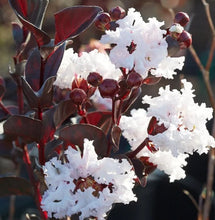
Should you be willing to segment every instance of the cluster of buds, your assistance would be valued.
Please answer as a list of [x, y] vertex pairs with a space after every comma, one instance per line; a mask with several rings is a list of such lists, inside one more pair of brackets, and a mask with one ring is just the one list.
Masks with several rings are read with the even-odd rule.
[[119, 6], [112, 8], [109, 13], [105, 12], [100, 13], [97, 17], [95, 21], [95, 27], [102, 31], [107, 30], [111, 30], [116, 28], [117, 26], [118, 25], [114, 22], [125, 17], [126, 13], [124, 9]]
[[173, 25], [168, 29], [168, 32], [171, 37], [179, 42], [180, 48], [181, 49], [185, 49], [189, 47], [192, 43], [192, 37], [190, 33], [184, 30], [184, 28], [188, 23], [190, 19], [189, 18], [188, 14], [183, 12], [178, 12], [175, 16]]

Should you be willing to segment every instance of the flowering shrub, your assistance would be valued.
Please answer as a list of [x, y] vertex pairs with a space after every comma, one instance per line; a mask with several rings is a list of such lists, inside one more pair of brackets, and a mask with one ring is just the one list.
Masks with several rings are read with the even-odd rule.
[[[9, 154], [21, 151], [21, 157], [26, 165], [31, 183], [20, 177], [2, 177], [0, 184], [9, 184], [19, 189], [7, 188], [6, 194], [22, 194], [33, 195], [40, 211], [40, 218], [45, 219], [54, 217], [60, 219], [72, 216], [81, 219], [105, 219], [113, 204], [118, 203], [127, 204], [138, 199], [132, 191], [136, 184], [144, 185], [148, 175], [158, 168], [170, 176], [170, 182], [181, 179], [186, 177], [185, 172], [182, 168], [187, 164], [186, 159], [194, 152], [207, 153], [210, 147], [215, 147], [215, 141], [206, 128], [206, 122], [212, 118], [212, 108], [207, 108], [204, 103], [199, 105], [193, 101], [194, 91], [191, 83], [183, 79], [181, 90], [171, 90], [169, 85], [164, 88], [160, 88], [158, 96], [154, 97], [147, 96], [141, 93], [141, 86], [152, 86], [158, 83], [162, 77], [170, 80], [183, 68], [185, 57], [178, 57], [174, 56], [178, 51], [190, 47], [192, 40], [191, 35], [183, 29], [189, 21], [188, 14], [181, 12], [176, 14], [173, 25], [166, 30], [162, 27], [165, 22], [160, 22], [155, 18], [149, 18], [147, 22], [142, 19], [141, 14], [133, 8], [126, 11], [120, 7], [115, 7], [108, 13], [96, 6], [78, 6], [67, 8], [55, 14], [55, 23], [56, 31], [54, 41], [41, 28], [48, 1], [16, 1], [8, 0], [22, 25], [14, 22], [13, 27], [14, 38], [17, 46], [17, 52], [14, 58], [15, 70], [10, 72], [17, 85], [18, 107], [5, 106], [1, 101], [3, 127], [4, 131], [1, 138], [1, 146]], [[82, 50], [78, 54], [72, 47], [72, 40], [92, 24], [104, 32], [98, 45], [103, 49]], [[131, 109], [132, 104], [136, 101], [139, 96], [143, 96], [143, 104], [149, 104], [148, 108]], [[131, 150], [126, 150], [125, 146], [120, 146], [121, 134], [125, 137], [131, 146]], [[1, 99], [4, 94], [5, 87], [1, 80]], [[29, 153], [33, 148], [37, 153], [30, 158]], [[172, 50], [172, 43], [177, 45], [176, 49]], [[129, 111], [131, 116], [125, 116]], [[120, 153], [122, 148], [124, 153]], [[35, 11], [40, 8], [39, 12]]]

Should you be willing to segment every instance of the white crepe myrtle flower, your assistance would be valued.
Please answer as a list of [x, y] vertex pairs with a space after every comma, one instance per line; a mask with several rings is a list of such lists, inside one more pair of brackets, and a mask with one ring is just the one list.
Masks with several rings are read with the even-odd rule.
[[103, 220], [105, 218], [106, 214], [111, 208], [113, 203], [122, 203], [127, 204], [132, 201], [136, 201], [137, 199], [132, 190], [134, 184], [134, 180], [136, 177], [129, 162], [125, 159], [120, 160], [109, 158], [105, 158], [98, 160], [94, 149], [93, 142], [85, 138], [84, 143], [83, 157], [79, 151], [77, 151], [70, 147], [65, 152], [68, 162], [63, 163], [55, 158], [54, 158], [47, 162], [43, 168], [45, 176], [45, 180], [48, 188], [45, 192], [42, 198], [41, 206], [44, 211], [47, 211], [49, 217], [61, 218], [75, 214], [78, 214], [80, 220], [90, 217], [95, 217], [99, 220]]
[[[130, 8], [127, 15], [123, 19], [119, 19], [116, 23], [120, 26], [115, 29], [115, 31], [111, 30], [107, 30], [105, 35], [102, 36], [101, 41], [103, 43], [107, 43], [115, 45], [110, 52], [110, 58], [113, 63], [118, 67], [123, 67], [131, 70], [134, 68], [135, 71], [142, 75], [143, 79], [147, 77], [150, 70], [152, 70], [163, 67], [165, 65], [158, 65], [162, 62], [166, 62], [165, 61], [168, 56], [168, 52], [167, 49], [168, 45], [164, 37], [163, 37], [166, 33], [166, 31], [161, 29], [165, 22], [160, 22], [155, 18], [149, 18], [148, 22], [144, 22], [139, 12], [136, 12], [134, 8]], [[153, 73], [156, 77], [162, 75], [163, 77], [172, 78], [172, 75], [175, 74], [175, 69], [181, 69], [181, 65], [171, 66], [170, 70], [168, 70], [168, 74], [165, 73], [169, 65], [165, 66], [165, 70], [162, 70], [162, 74], [157, 71], [153, 71]], [[184, 59], [178, 58], [174, 58], [180, 60], [179, 63], [184, 62]], [[173, 58], [169, 57], [168, 61]]]
[[166, 130], [161, 133], [154, 135], [149, 136], [150, 139], [156, 147], [162, 151], [171, 151], [174, 156], [177, 156], [181, 153], [187, 153], [191, 154], [195, 151], [200, 154], [208, 152], [208, 146], [215, 147], [215, 142], [213, 137], [209, 135], [209, 133], [206, 127], [206, 122], [212, 118], [212, 108], [207, 108], [205, 103], [199, 105], [195, 103], [193, 98], [194, 96], [191, 83], [186, 81], [187, 80], [182, 80], [184, 87], [179, 91], [175, 89], [171, 91], [169, 85], [164, 88], [160, 88], [159, 92], [159, 96], [154, 98], [147, 96], [143, 97], [143, 103], [146, 103], [150, 105], [147, 111], [148, 117], [155, 117], [157, 120], [159, 125], [163, 124]]
[[[158, 169], [165, 172], [169, 177], [171, 182], [182, 179], [186, 177], [185, 172], [183, 168], [188, 163], [184, 160], [190, 155], [186, 154], [181, 154], [176, 157], [172, 155], [171, 151], [158, 151], [154, 153], [150, 152], [146, 146], [137, 154], [137, 158], [144, 157], [149, 157], [149, 162], [150, 162], [157, 166]], [[147, 116], [147, 112], [143, 109], [133, 109], [131, 112], [131, 116], [122, 116], [120, 122], [120, 127], [123, 131], [123, 135], [128, 141], [133, 151], [141, 144], [148, 135], [147, 130], [149, 122], [151, 118]]]
[[78, 54], [73, 52], [75, 51], [72, 48], [65, 50], [64, 55], [62, 61], [57, 73], [57, 77], [55, 82], [54, 84], [62, 89], [71, 88], [72, 81], [76, 78], [75, 77], [86, 79], [90, 72], [98, 72], [104, 78], [109, 78], [118, 80], [118, 79], [121, 75], [121, 71], [115, 67], [115, 66], [110, 60], [108, 55], [104, 53], [102, 53], [97, 50], [96, 49], [88, 53], [89, 52], [82, 52], [81, 56], [78, 56]]

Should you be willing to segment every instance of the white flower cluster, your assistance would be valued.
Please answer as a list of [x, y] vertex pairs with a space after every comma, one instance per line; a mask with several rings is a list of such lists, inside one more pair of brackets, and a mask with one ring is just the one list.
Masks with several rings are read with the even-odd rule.
[[110, 158], [105, 158], [98, 160], [94, 148], [92, 141], [85, 139], [84, 142], [84, 147], [83, 156], [81, 156], [80, 152], [69, 147], [66, 153], [68, 162], [63, 164], [61, 161], [54, 158], [47, 162], [43, 168], [45, 176], [45, 180], [48, 187], [43, 196], [42, 201], [42, 209], [48, 212], [49, 217], [61, 218], [75, 214], [79, 215], [80, 220], [82, 220], [88, 217], [97, 217], [98, 220], [103, 220], [107, 213], [111, 208], [113, 203], [122, 203], [127, 204], [132, 201], [136, 201], [136, 198], [132, 191], [134, 184], [135, 175], [132, 167], [126, 159], [119, 160]]
[[[158, 97], [152, 98], [146, 95], [143, 99], [143, 103], [146, 103], [150, 105], [146, 113], [145, 109], [131, 110], [131, 117], [122, 116], [120, 126], [123, 131], [123, 135], [128, 139], [133, 151], [143, 142], [145, 138], [149, 137], [153, 144], [158, 150], [156, 153], [152, 153], [145, 147], [136, 157], [148, 156], [150, 162], [154, 163], [160, 169], [167, 173], [170, 177], [171, 182], [177, 179], [185, 178], [185, 171], [181, 168], [187, 164], [185, 160], [189, 155], [196, 151], [200, 154], [208, 152], [208, 146], [215, 147], [215, 142], [213, 137], [209, 135], [206, 126], [206, 122], [212, 118], [212, 108], [206, 108], [205, 104], [199, 105], [193, 101], [194, 94], [193, 96], [192, 84], [185, 80], [181, 80], [184, 86], [180, 91], [176, 90], [170, 91], [169, 86], [164, 89], [160, 88]], [[157, 120], [159, 125], [165, 125], [166, 130], [155, 135], [148, 135], [147, 130], [149, 122], [153, 115]]]
[[[134, 68], [135, 71], [142, 75], [143, 78], [147, 78], [149, 70], [154, 75], [159, 77], [162, 76], [166, 78], [172, 78], [176, 74], [175, 70], [177, 69], [181, 70], [183, 66], [184, 61], [185, 57], [174, 58], [168, 57], [168, 53], [167, 49], [168, 45], [163, 35], [166, 34], [166, 31], [161, 29], [161, 27], [165, 22], [160, 22], [155, 18], [148, 18], [149, 23], [144, 22], [139, 12], [136, 12], [134, 8], [130, 8], [126, 17], [117, 21], [118, 26], [115, 31], [110, 30], [106, 31], [106, 35], [102, 35], [101, 42], [104, 43], [116, 44], [110, 52], [110, 58], [113, 63], [118, 67], [123, 67], [131, 70]], [[166, 66], [167, 61], [168, 65]]]
[[78, 56], [78, 54], [74, 52], [72, 48], [65, 50], [64, 55], [62, 61], [57, 73], [57, 78], [54, 84], [59, 87], [63, 89], [65, 88], [69, 88], [70, 90], [72, 82], [75, 77], [80, 77], [86, 79], [90, 72], [98, 72], [103, 78], [107, 78], [118, 79], [121, 75], [121, 71], [115, 67], [115, 66], [110, 60], [108, 55], [104, 53], [101, 53], [97, 50], [96, 49], [88, 53], [86, 52], [82, 52], [81, 56]]

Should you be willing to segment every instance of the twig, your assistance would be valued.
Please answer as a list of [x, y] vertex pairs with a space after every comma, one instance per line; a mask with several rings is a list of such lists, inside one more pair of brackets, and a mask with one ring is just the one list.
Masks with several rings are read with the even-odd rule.
[[198, 211], [199, 212], [200, 211], [199, 208], [198, 204], [194, 198], [190, 193], [189, 191], [185, 190], [183, 190], [183, 192], [185, 195], [189, 197], [189, 198], [192, 202], [195, 207]]
[[27, 147], [26, 144], [23, 148], [23, 159], [26, 165], [28, 174], [29, 176], [29, 178], [31, 182], [34, 189], [35, 195], [35, 200], [38, 210], [40, 211], [41, 217], [43, 220], [47, 219], [47, 213], [42, 211], [41, 207], [40, 206], [41, 200], [41, 196], [39, 188], [39, 184], [37, 180], [36, 182], [36, 179], [35, 179], [33, 170], [31, 166], [31, 162], [29, 156]]
[[209, 4], [205, 1], [207, 0], [202, 0], [203, 6], [204, 4], [206, 14], [208, 21], [209, 24], [212, 32], [213, 36], [215, 36], [215, 29], [211, 16]]
[[214, 35], [210, 50], [209, 55], [205, 69], [208, 71], [209, 71], [212, 63], [214, 54], [215, 46], [215, 37]]

